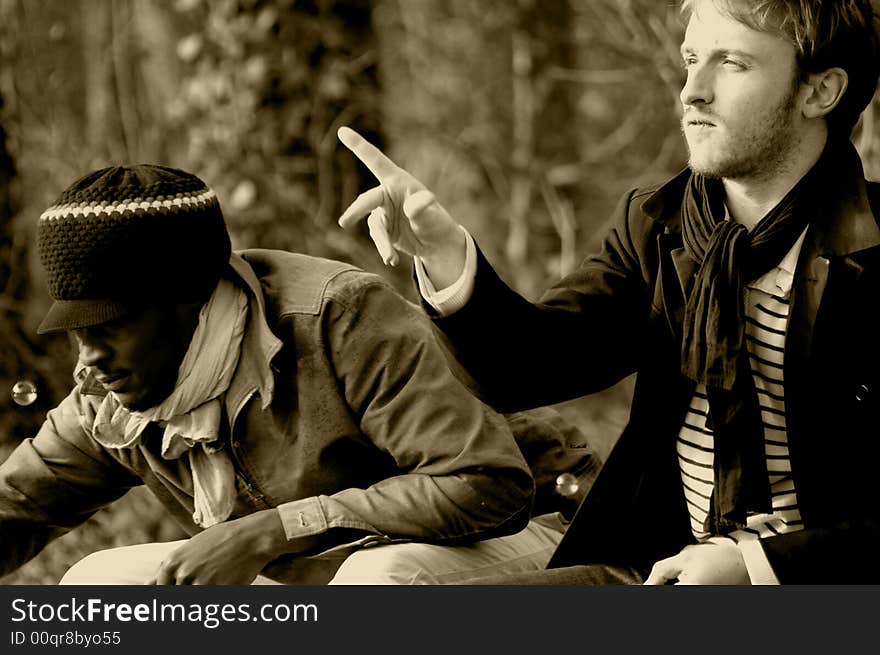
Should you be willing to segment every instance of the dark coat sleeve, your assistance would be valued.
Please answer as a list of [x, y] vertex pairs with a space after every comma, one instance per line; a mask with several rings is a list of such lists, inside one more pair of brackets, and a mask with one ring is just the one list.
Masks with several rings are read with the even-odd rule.
[[616, 211], [612, 226], [599, 252], [585, 260], [578, 269], [555, 285], [536, 303], [529, 302], [506, 285], [480, 252], [473, 295], [465, 307], [449, 316], [434, 319], [451, 353], [472, 380], [475, 392], [491, 405], [507, 413], [557, 403], [607, 388], [638, 369], [652, 308], [649, 281], [656, 266], [656, 253], [649, 248], [654, 225], [633, 208], [634, 191], [623, 198]]
[[880, 575], [876, 568], [877, 553], [880, 546], [880, 520], [866, 517], [862, 520], [855, 520], [824, 528], [810, 528], [761, 540], [762, 547], [775, 574], [782, 584], [880, 584]]

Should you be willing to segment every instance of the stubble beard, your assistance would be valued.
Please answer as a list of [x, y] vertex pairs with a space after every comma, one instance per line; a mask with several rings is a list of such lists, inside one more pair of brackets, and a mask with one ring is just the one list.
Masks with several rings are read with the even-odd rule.
[[693, 149], [685, 137], [689, 152], [689, 166], [693, 172], [714, 179], [743, 180], [765, 180], [776, 176], [783, 172], [792, 153], [797, 148], [797, 140], [794, 125], [794, 110], [797, 90], [792, 90], [780, 103], [773, 112], [766, 115], [759, 123], [748, 126], [748, 129], [735, 135], [726, 134], [724, 140], [715, 148], [722, 153], [711, 161], [700, 161], [694, 157]]

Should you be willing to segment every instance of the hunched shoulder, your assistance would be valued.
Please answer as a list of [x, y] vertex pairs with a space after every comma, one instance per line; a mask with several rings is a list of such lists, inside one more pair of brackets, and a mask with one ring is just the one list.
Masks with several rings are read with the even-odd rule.
[[389, 286], [381, 277], [344, 262], [297, 253], [275, 250], [253, 249], [241, 253], [258, 277], [264, 293], [268, 313], [281, 317], [293, 314], [318, 315], [328, 300], [335, 300], [348, 304], [367, 287], [378, 286], [385, 288]]

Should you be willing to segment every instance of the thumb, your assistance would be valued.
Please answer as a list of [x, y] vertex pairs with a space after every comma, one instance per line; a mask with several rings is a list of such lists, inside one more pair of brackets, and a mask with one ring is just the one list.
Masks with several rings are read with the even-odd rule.
[[413, 220], [418, 220], [418, 217], [432, 204], [436, 202], [434, 194], [430, 191], [426, 189], [422, 189], [406, 196], [403, 205], [404, 214], [409, 218]]

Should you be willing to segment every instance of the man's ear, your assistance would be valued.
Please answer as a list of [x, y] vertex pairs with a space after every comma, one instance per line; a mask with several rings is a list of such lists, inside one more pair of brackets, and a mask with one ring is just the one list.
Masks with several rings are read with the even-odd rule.
[[828, 115], [840, 102], [848, 86], [848, 74], [842, 68], [834, 67], [818, 73], [809, 74], [807, 79], [804, 83], [808, 91], [802, 106], [803, 115], [808, 118], [820, 118]]

